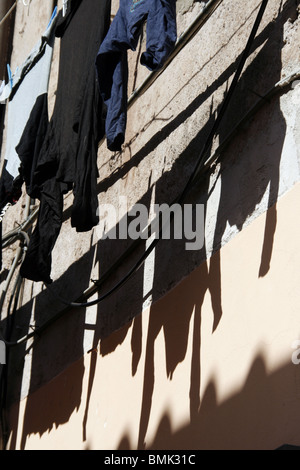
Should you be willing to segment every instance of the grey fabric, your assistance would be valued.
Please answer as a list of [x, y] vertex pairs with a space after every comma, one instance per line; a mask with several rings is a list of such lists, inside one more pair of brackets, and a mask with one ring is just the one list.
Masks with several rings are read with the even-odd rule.
[[53, 51], [54, 37], [54, 31], [57, 15], [55, 14], [52, 18], [44, 33], [24, 62], [16, 71], [12, 77], [12, 84], [6, 84], [0, 96], [0, 101], [2, 104], [7, 102], [7, 133], [6, 137], [5, 166], [7, 172], [15, 179], [19, 174], [20, 161], [16, 149], [28, 120], [31, 112], [39, 96], [47, 93], [49, 81]]

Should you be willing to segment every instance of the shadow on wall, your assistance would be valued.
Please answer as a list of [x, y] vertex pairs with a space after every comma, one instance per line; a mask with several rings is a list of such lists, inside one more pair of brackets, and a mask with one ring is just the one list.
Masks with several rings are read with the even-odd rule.
[[[260, 125], [264, 122], [266, 131], [262, 133], [255, 121], [249, 124], [248, 128], [239, 134], [240, 139], [221, 156], [219, 174], [221, 188], [213, 244], [214, 255], [209, 260], [205, 259], [205, 251], [189, 254], [178, 248], [180, 243], [172, 243], [172, 252], [165, 241], [159, 244], [155, 252], [155, 262], [153, 289], [154, 300], [162, 294], [161, 287], [174, 282], [174, 272], [183, 277], [183, 266], [190, 268], [202, 261], [202, 278], [193, 291], [193, 296], [183, 289], [178, 297], [176, 310], [166, 317], [155, 315], [155, 306], [151, 310], [148, 330], [139, 442], [139, 448], [142, 448], [150, 419], [152, 398], [155, 382], [154, 357], [154, 344], [160, 330], [164, 330], [168, 376], [171, 377], [177, 365], [183, 360], [187, 346], [187, 332], [194, 310], [194, 339], [193, 374], [191, 375], [190, 402], [191, 421], [196, 416], [200, 405], [199, 398], [201, 379], [201, 366], [198, 352], [201, 347], [200, 329], [202, 304], [206, 291], [210, 292], [214, 317], [213, 332], [217, 327], [222, 316], [221, 269], [220, 249], [227, 226], [236, 226], [238, 230], [242, 229], [248, 217], [252, 215], [269, 187], [268, 211], [267, 215], [259, 276], [266, 275], [270, 265], [273, 242], [276, 226], [276, 206], [279, 184], [279, 167], [286, 130], [285, 120], [280, 108], [278, 99], [265, 107], [256, 117]], [[281, 52], [283, 45], [283, 27], [285, 22], [295, 8], [295, 4], [289, 10], [279, 15], [277, 21], [261, 33], [256, 40], [255, 47], [264, 39], [264, 43], [259, 53], [244, 72], [230, 107], [224, 117], [219, 133], [219, 141], [222, 143], [238, 122], [257, 100], [257, 95], [262, 96], [281, 79]], [[203, 135], [201, 131], [180, 158], [179, 162], [187, 159], [194, 148], [203, 148]], [[201, 191], [206, 186], [206, 193], [198, 200], [207, 206], [209, 177], [202, 179]], [[162, 177], [157, 186], [158, 200], [166, 185]], [[170, 350], [172, 361], [167, 359]], [[175, 328], [176, 324], [180, 324], [180, 329]], [[173, 269], [169, 269], [171, 259]], [[174, 336], [174, 327], [178, 334]]]
[[[299, 380], [300, 368], [291, 363], [284, 366], [271, 373], [267, 372], [262, 352], [254, 360], [244, 384], [240, 390], [234, 393], [222, 403], [218, 403], [217, 397], [218, 393], [217, 385], [212, 379], [206, 386], [200, 406], [194, 412], [192, 418], [183, 425], [175, 430], [172, 424], [172, 416], [167, 412], [160, 418], [154, 437], [146, 446], [142, 445], [139, 449], [154, 450], [274, 450], [284, 445], [287, 438], [296, 448], [300, 443], [300, 435], [297, 423], [299, 423], [300, 413], [298, 405], [298, 396], [291, 394], [294, 389], [294, 380]], [[135, 448], [130, 436], [125, 434], [121, 437], [118, 450], [129, 450]], [[289, 400], [289, 406], [285, 400]]]
[[[9, 349], [9, 355], [7, 373], [7, 380], [9, 393], [7, 399], [7, 407], [12, 402], [20, 403], [24, 393], [24, 389], [31, 393], [37, 389], [42, 383], [48, 382], [59, 373], [64, 370], [75, 361], [77, 361], [75, 373], [70, 372], [72, 378], [70, 382], [66, 375], [59, 385], [60, 394], [60, 404], [59, 421], [57, 421], [56, 406], [51, 407], [50, 393], [48, 402], [41, 414], [37, 414], [32, 410], [30, 400], [25, 410], [24, 423], [33, 415], [38, 420], [43, 414], [46, 419], [38, 427], [41, 434], [50, 431], [54, 425], [67, 421], [75, 409], [80, 408], [82, 383], [84, 373], [83, 354], [84, 333], [87, 327], [85, 317], [85, 308], [76, 309], [72, 311], [67, 310], [61, 319], [51, 324], [51, 318], [66, 307], [46, 290], [34, 300], [20, 309], [13, 319], [11, 342], [35, 327], [50, 321], [49, 325], [42, 335], [42, 341], [39, 337], [35, 337], [33, 350], [30, 344], [25, 343]], [[74, 284], [69, 283], [70, 278], [76, 279], [76, 286], [81, 293], [88, 287], [90, 273], [92, 269], [95, 248], [91, 248], [89, 252], [67, 270], [61, 279], [65, 287], [63, 295], [67, 298], [72, 295]], [[11, 445], [13, 449], [19, 431], [18, 426], [23, 426], [21, 421], [12, 433]], [[26, 444], [26, 431], [23, 435], [22, 448]], [[29, 374], [24, 374], [25, 370], [29, 370]], [[76, 276], [80, 271], [80, 277]], [[34, 321], [32, 316], [34, 311]]]
[[[260, 115], [269, 130], [276, 125], [268, 137], [274, 142], [265, 142], [261, 130], [254, 143], [250, 138], [256, 127], [255, 120], [240, 134], [234, 150], [229, 147], [220, 160], [221, 193], [213, 245], [214, 255], [208, 263], [205, 247], [197, 252], [186, 252], [183, 240], [161, 241], [155, 251], [154, 277], [151, 293], [153, 301], [160, 299], [167, 291], [201, 264], [201, 282], [195, 279], [191, 296], [184, 287], [179, 287], [176, 311], [157, 316], [155, 306], [151, 309], [148, 330], [143, 393], [140, 419], [139, 448], [143, 448], [151, 412], [152, 396], [155, 384], [154, 355], [155, 340], [161, 329], [165, 334], [167, 373], [171, 380], [176, 366], [185, 358], [190, 322], [193, 321], [193, 352], [190, 391], [190, 414], [191, 422], [178, 438], [185, 449], [193, 430], [205, 434], [202, 422], [208, 423], [211, 407], [228, 420], [233, 409], [243, 407], [246, 414], [248, 397], [258, 407], [260, 397], [255, 395], [252, 382], [253, 375], [260, 382], [257, 388], [265, 386], [267, 380], [260, 359], [254, 364], [249, 383], [240, 398], [233, 398], [234, 405], [222, 408], [214, 404], [214, 387], [212, 383], [201, 404], [199, 397], [201, 381], [200, 353], [201, 345], [200, 330], [202, 305], [205, 294], [209, 290], [215, 319], [213, 330], [217, 328], [222, 315], [220, 247], [227, 224], [241, 229], [270, 185], [269, 207], [273, 208], [268, 214], [259, 275], [266, 275], [271, 258], [273, 241], [276, 225], [276, 204], [279, 180], [279, 166], [286, 128], [278, 101], [266, 105]], [[55, 377], [78, 359], [82, 366], [72, 374], [72, 368], [60, 377], [46, 413], [37, 414], [36, 404], [28, 397], [23, 423], [10, 422], [13, 449], [19, 425], [23, 430], [22, 447], [26, 448], [26, 436], [35, 433], [42, 434], [68, 421], [73, 411], [80, 406], [84, 368], [82, 359], [84, 331], [89, 327], [85, 323], [85, 308], [70, 312], [45, 331], [33, 350], [28, 391], [32, 392]], [[255, 101], [280, 79], [284, 23], [296, 12], [297, 4], [292, 2], [279, 15], [276, 22], [270, 24], [256, 37], [253, 50], [259, 50], [257, 57], [244, 72], [232, 104], [218, 133], [221, 141]], [[141, 268], [118, 293], [98, 305], [97, 323], [93, 326], [94, 345], [111, 335], [110, 340], [101, 342], [100, 354], [104, 355], [114, 350], [117, 345], [122, 343], [132, 322], [132, 375], [136, 372], [141, 356], [142, 307], [145, 300], [143, 290], [145, 273]], [[90, 284], [90, 273], [96, 260], [101, 268], [100, 277], [124, 251], [128, 241], [108, 240], [103, 241], [70, 267], [62, 277], [53, 283], [53, 289], [63, 294], [64, 298], [71, 298], [74, 292], [81, 292]], [[142, 202], [149, 207], [153, 189], [156, 203], [169, 202], [180, 192], [179, 181], [183, 188], [188, 174], [213, 124], [214, 114], [213, 108], [210, 118], [175, 163], [170, 172], [164, 174], [154, 188], [150, 187]], [[201, 104], [212, 98], [215, 91], [229, 80], [236, 68], [239, 57], [213, 84], [172, 121], [150, 140], [146, 146], [108, 180], [100, 182], [99, 189], [104, 191], [118, 178], [124, 175], [196, 111]], [[36, 324], [42, 323], [64, 307], [47, 290], [37, 297], [35, 305], [27, 304], [16, 313], [15, 323], [28, 330], [32, 309], [36, 315]], [[21, 396], [22, 378], [22, 358], [26, 348], [20, 347], [12, 355], [9, 389], [17, 391], [12, 400], [17, 400]], [[141, 246], [105, 286], [105, 291], [125, 274], [145, 248]], [[86, 409], [86, 416], [96, 368], [97, 356], [92, 353]], [[207, 174], [197, 195], [198, 202], [208, 203], [209, 174]], [[168, 416], [164, 416], [154, 444], [162, 446], [164, 431], [168, 431]], [[215, 416], [221, 434], [224, 420]], [[170, 433], [170, 439], [176, 448], [177, 436]], [[203, 445], [211, 445], [208, 437], [203, 436]], [[83, 422], [83, 441], [86, 430]]]
[[[257, 352], [244, 383], [222, 402], [217, 399], [218, 393], [217, 383], [212, 378], [206, 385], [201, 401], [194, 402], [195, 407], [190, 419], [174, 429], [172, 418], [167, 409], [158, 422], [152, 439], [137, 446], [129, 433], [121, 436], [116, 450], [175, 450], [275, 450], [287, 442], [296, 446], [300, 445], [299, 421], [300, 417], [299, 400], [300, 366], [290, 362], [271, 372], [266, 369], [264, 350]], [[54, 430], [61, 424], [69, 422], [68, 410], [73, 406], [73, 411], [78, 408], [77, 395], [78, 380], [81, 374], [80, 364], [74, 363], [65, 373], [60, 375], [47, 385], [46, 392], [28, 396], [28, 411], [23, 427], [24, 437], [34, 433], [43, 434], [48, 426], [48, 431]], [[11, 427], [15, 430], [19, 426], [17, 412], [10, 416]], [[174, 337], [180, 335], [182, 325], [178, 324], [173, 328]], [[191, 363], [191, 378], [198, 374], [198, 366]], [[84, 434], [82, 441], [85, 449], [89, 450], [89, 441]], [[193, 356], [199, 355], [198, 344], [193, 344]], [[173, 358], [171, 353], [168, 358], [173, 362], [177, 362], [177, 352]], [[117, 332], [103, 342], [114, 341], [114, 335], [119, 336]], [[98, 353], [93, 353], [94, 361]], [[192, 403], [194, 398], [190, 394]], [[26, 438], [23, 442], [25, 448]]]

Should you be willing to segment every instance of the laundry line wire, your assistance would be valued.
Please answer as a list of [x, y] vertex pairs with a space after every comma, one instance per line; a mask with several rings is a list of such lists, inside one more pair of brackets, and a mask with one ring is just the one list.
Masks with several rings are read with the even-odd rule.
[[[86, 301], [87, 298], [100, 289], [116, 266], [112, 266], [105, 275], [83, 293], [79, 297], [76, 302], [70, 302], [63, 299], [46, 284], [46, 288], [59, 300], [66, 305], [65, 309], [61, 310], [42, 325], [35, 330], [16, 341], [11, 342], [4, 340], [7, 346], [15, 346], [24, 342], [34, 336], [38, 336], [50, 325], [60, 318], [73, 307], [86, 307], [98, 304], [109, 296], [127, 282], [130, 277], [140, 268], [149, 254], [160, 240], [160, 238], [156, 238], [149, 246], [148, 248], [122, 279], [118, 282], [109, 290], [96, 299], [91, 301]], [[263, 0], [260, 10], [241, 59], [230, 88], [222, 105], [223, 112], [219, 114], [220, 118], [216, 120], [209, 137], [206, 141], [189, 180], [184, 189], [177, 199], [181, 203], [195, 182], [195, 176], [199, 176], [199, 169], [207, 170], [205, 162], [209, 161], [211, 164], [213, 157], [217, 158], [220, 152], [216, 152], [205, 161], [205, 156], [207, 152], [208, 142], [213, 136], [228, 105], [233, 92], [237, 84], [238, 78], [241, 73], [249, 52], [264, 11], [269, 0]], [[243, 120], [239, 122], [238, 127], [245, 123], [246, 120], [251, 117], [261, 104], [267, 102], [266, 98], [274, 96], [275, 92], [279, 92], [299, 78], [300, 72], [295, 72], [294, 74], [278, 83], [263, 97], [259, 101], [257, 105], [247, 113]], [[119, 261], [124, 260], [136, 245], [133, 243], [129, 250], [120, 257]], [[224, 140], [227, 145], [230, 139], [236, 134], [237, 127], [230, 134], [230, 138]], [[221, 144], [220, 149], [224, 150], [225, 145]]]
[[[219, 126], [229, 105], [250, 52], [254, 40], [269, 0], [262, 0], [259, 10], [250, 34], [231, 83], [228, 91], [224, 99], [218, 115], [206, 140], [189, 178], [182, 191], [172, 204], [182, 204], [190, 191], [200, 169], [205, 164], [205, 160], [208, 151]], [[118, 282], [110, 289], [95, 300], [83, 302], [71, 302], [64, 299], [60, 296], [56, 294], [55, 295], [61, 302], [72, 307], [87, 307], [96, 305], [103, 301], [110, 296], [128, 281], [131, 277], [144, 263], [149, 254], [151, 253], [161, 239], [162, 232], [162, 228], [161, 226], [157, 236], [150, 244], [143, 254], [122, 279]], [[52, 290], [48, 284], [45, 284], [50, 291]]]
[[[199, 176], [199, 168], [207, 169], [205, 162], [212, 162], [212, 156], [206, 161], [205, 156], [208, 146], [208, 142], [213, 136], [221, 120], [225, 110], [229, 103], [230, 99], [242, 70], [248, 55], [257, 30], [267, 4], [269, 0], [263, 0], [260, 10], [254, 25], [235, 75], [228, 93], [223, 104], [223, 109], [215, 123], [210, 134], [210, 138], [208, 138], [198, 159], [190, 178], [183, 191], [177, 200], [182, 202], [188, 191], [195, 181], [195, 175]], [[85, 307], [97, 304], [107, 298], [127, 281], [132, 275], [144, 262], [146, 258], [160, 240], [156, 238], [138, 261], [124, 277], [107, 292], [91, 302], [83, 301], [99, 290], [113, 269], [110, 269], [102, 279], [95, 281], [95, 285], [90, 287], [86, 292], [82, 293], [76, 302], [72, 302], [66, 301], [54, 292], [52, 292], [55, 297], [67, 305], [67, 308], [55, 315], [39, 329], [39, 333], [57, 318], [61, 317], [63, 313], [71, 307]], [[288, 80], [286, 79], [276, 85], [267, 95], [272, 95], [277, 91], [281, 90], [299, 77], [299, 73], [294, 73]], [[19, 344], [37, 333], [36, 331], [12, 343], [8, 342], [6, 343], [11, 346]], [[122, 259], [126, 258], [126, 253], [120, 258]], [[46, 286], [50, 292], [52, 291], [47, 284]], [[236, 133], [232, 132], [230, 138]], [[221, 145], [222, 150], [224, 150], [224, 145]], [[228, 144], [228, 138], [224, 141]], [[264, 98], [260, 103], [265, 102]], [[252, 115], [255, 110], [251, 110]]]
[[[249, 38], [245, 49], [227, 95], [223, 103], [220, 114], [216, 120], [209, 136], [197, 161], [193, 171], [183, 191], [179, 196], [177, 200], [181, 203], [183, 201], [194, 181], [195, 175], [198, 171], [200, 166], [203, 164], [206, 152], [211, 139], [214, 135], [216, 130], [229, 103], [230, 99], [242, 70], [249, 52], [249, 48], [252, 43], [265, 8], [269, 0], [263, 0], [257, 19]], [[160, 239], [160, 237], [154, 240], [138, 261], [120, 281], [111, 289], [95, 301], [78, 303], [74, 302], [67, 303], [69, 307], [74, 306], [78, 307], [83, 306], [90, 306], [99, 303], [121, 287], [143, 264], [149, 253], [153, 250]], [[5, 341], [6, 345], [12, 346], [28, 340], [30, 336], [35, 336], [41, 332], [41, 329], [45, 329], [47, 325], [53, 323], [54, 319], [51, 317], [50, 322], [46, 322], [39, 330], [39, 332], [35, 331], [14, 342]], [[63, 314], [60, 311], [60, 316]]]
[[[179, 52], [183, 48], [185, 44], [189, 42], [210, 17], [223, 0], [209, 0], [205, 6], [189, 27], [182, 33], [178, 39], [173, 52], [166, 62], [164, 67], [157, 73], [150, 74], [149, 78], [145, 80], [128, 100], [128, 107], [133, 104], [137, 97], [146, 91], [152, 84], [155, 80], [170, 63]], [[23, 242], [24, 249], [26, 249], [26, 244], [22, 235], [32, 225], [38, 214], [39, 208], [35, 207], [28, 216], [25, 221], [16, 228], [7, 233], [2, 236], [2, 249], [21, 239], [21, 243]], [[133, 252], [136, 246], [134, 243], [130, 250], [128, 250], [120, 257], [119, 262], [121, 262], [128, 256], [129, 252]], [[113, 265], [112, 267], [101, 280], [102, 282], [109, 277], [115, 266]], [[82, 297], [78, 301], [83, 301], [86, 297], [87, 292], [84, 292]], [[0, 306], [3, 304], [3, 299], [1, 299]], [[96, 283], [92, 287], [96, 288]], [[14, 7], [16, 6], [17, 2], [15, 2]]]
[[[181, 35], [178, 39], [173, 52], [162, 69], [157, 73], [153, 72], [135, 91], [128, 101], [128, 107], [133, 104], [137, 97], [146, 91], [152, 84], [160, 74], [165, 69], [184, 46], [185, 44], [189, 42], [210, 17], [223, 0], [209, 0], [208, 2], [192, 23]], [[19, 232], [26, 231], [31, 226], [38, 215], [39, 207], [35, 207], [23, 223], [22, 223], [16, 228], [7, 233], [2, 236], [2, 249], [20, 239]], [[17, 0], [14, 5], [15, 6], [17, 4]]]
[[[181, 50], [194, 36], [201, 28], [211, 16], [217, 8], [224, 0], [209, 0], [205, 6], [187, 29], [182, 33], [178, 39], [173, 52], [171, 54], [162, 68], [158, 71], [151, 72], [149, 75], [133, 93], [129, 98], [127, 104], [128, 108], [137, 100], [138, 96], [142, 95], [153, 83], [156, 79], [177, 55]], [[18, 239], [18, 230], [24, 230], [33, 223], [37, 216], [39, 211], [39, 207], [36, 207], [26, 220], [22, 223], [21, 223], [17, 229], [13, 229], [2, 236], [2, 248], [6, 247]], [[99, 143], [99, 147], [104, 139], [104, 138]]]
[[[219, 114], [207, 140], [197, 161], [193, 172], [182, 193], [177, 200], [178, 202], [182, 203], [188, 193], [197, 173], [198, 173], [200, 166], [204, 164], [205, 155], [207, 151], [218, 127], [227, 108], [247, 58], [259, 25], [268, 2], [268, 0], [263, 0], [253, 27], [234, 77]], [[158, 236], [148, 248], [143, 255], [127, 274], [110, 290], [98, 298], [93, 301], [87, 302], [72, 302], [66, 301], [56, 294], [55, 295], [64, 303], [73, 307], [85, 307], [97, 304], [108, 297], [129, 279], [134, 272], [141, 267], [150, 252], [154, 249], [160, 238]], [[52, 291], [49, 285], [46, 285], [50, 292]]]
[[[202, 169], [204, 173], [206, 172], [213, 163], [216, 164], [217, 159], [230, 143], [233, 138], [241, 127], [252, 118], [255, 113], [260, 109], [262, 105], [268, 103], [272, 97], [285, 91], [285, 89], [294, 84], [300, 83], [300, 69], [289, 76], [280, 81], [263, 96], [258, 101], [245, 115], [234, 128], [215, 151], [214, 153], [210, 155]], [[10, 342], [5, 340], [0, 334], [0, 338], [5, 342], [7, 346], [16, 346], [25, 342], [34, 336], [39, 335], [52, 324], [70, 310], [70, 308], [76, 306], [71, 304], [63, 299], [56, 293], [52, 292], [55, 297], [68, 306], [56, 314], [29, 334], [27, 334], [15, 341]], [[77, 302], [81, 302], [85, 299], [96, 293], [115, 270], [119, 267], [122, 261], [131, 253], [137, 245], [139, 240], [132, 244], [132, 245], [102, 277], [84, 292], [81, 295], [77, 300]], [[202, 170], [198, 175], [198, 176], [202, 176]], [[48, 285], [46, 288], [51, 292]]]

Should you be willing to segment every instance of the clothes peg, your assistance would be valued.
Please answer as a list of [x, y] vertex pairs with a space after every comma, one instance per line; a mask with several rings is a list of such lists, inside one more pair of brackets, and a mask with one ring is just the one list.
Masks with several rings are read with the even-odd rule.
[[12, 89], [13, 82], [11, 69], [9, 64], [7, 64], [7, 65], [8, 81], [10, 85], [11, 89]]
[[55, 7], [53, 11], [52, 15], [49, 22], [47, 26], [47, 30], [49, 28], [51, 24], [57, 13], [57, 7]]
[[62, 10], [63, 18], [66, 14], [67, 10], [67, 4], [68, 0], [63, 0], [63, 5]]

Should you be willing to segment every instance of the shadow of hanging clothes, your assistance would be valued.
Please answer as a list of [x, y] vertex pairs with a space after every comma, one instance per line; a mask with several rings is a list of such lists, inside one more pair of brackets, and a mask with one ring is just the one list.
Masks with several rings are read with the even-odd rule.
[[[213, 249], [216, 254], [212, 259], [210, 269], [220, 271], [220, 248], [227, 235], [227, 230], [234, 226], [240, 232], [251, 216], [255, 214], [257, 207], [264, 204], [263, 200], [267, 197], [266, 207], [267, 213], [259, 276], [265, 276], [269, 270], [276, 227], [276, 204], [279, 193], [280, 173], [280, 165], [284, 141], [286, 133], [286, 123], [280, 107], [279, 98], [275, 97], [271, 102], [266, 102], [262, 108], [239, 134], [239, 140], [234, 141], [235, 147], [230, 146], [219, 159], [221, 188], [213, 245]], [[221, 144], [233, 128], [252, 106], [280, 80], [282, 67], [281, 58], [281, 52], [284, 44], [283, 39], [284, 26], [296, 6], [290, 5], [279, 13], [275, 22], [268, 25], [260, 34], [254, 44], [253, 50], [264, 35], [265, 41], [261, 49], [242, 75], [237, 89], [218, 134]], [[265, 123], [262, 131], [261, 121]]]
[[[95, 254], [94, 247], [67, 269], [58, 280], [52, 283], [51, 290], [45, 289], [24, 305], [17, 309], [13, 318], [14, 325], [11, 340], [14, 341], [36, 328], [43, 328], [39, 335], [34, 336], [34, 344], [32, 349], [28, 349], [30, 342], [24, 342], [10, 349], [10, 360], [8, 366], [8, 409], [13, 403], [15, 411], [19, 407], [24, 397], [24, 388], [27, 388], [27, 398], [22, 421], [17, 419], [11, 421], [11, 428], [10, 449], [13, 450], [17, 444], [18, 435], [22, 436], [22, 448], [25, 448], [28, 435], [37, 434], [41, 436], [56, 427], [67, 422], [74, 411], [78, 409], [82, 403], [82, 383], [85, 371], [84, 355], [86, 351], [87, 332], [89, 334], [92, 326], [88, 323], [87, 308], [66, 309], [66, 305], [60, 301], [60, 296], [67, 300], [73, 300], [75, 295], [84, 291], [90, 284], [90, 280]], [[39, 395], [39, 390], [50, 386], [51, 393]], [[49, 398], [51, 394], [51, 406], [49, 406]], [[41, 412], [44, 407], [48, 412]], [[24, 356], [27, 362], [24, 365]]]
[[[201, 277], [199, 277], [199, 286], [190, 292], [187, 285], [186, 293], [182, 292], [185, 308], [181, 309], [179, 299], [175, 302], [172, 314], [166, 310], [166, 317], [155, 314], [155, 306], [151, 308], [148, 331], [143, 397], [140, 420], [139, 448], [143, 448], [151, 413], [155, 376], [154, 349], [155, 341], [160, 331], [164, 330], [167, 374], [171, 377], [177, 365], [185, 356], [190, 321], [193, 316], [193, 345], [190, 402], [191, 422], [196, 418], [200, 404], [200, 393], [201, 373], [200, 355], [201, 339], [200, 335], [201, 319], [201, 308], [206, 290], [210, 291], [213, 314], [213, 332], [217, 327], [223, 314], [222, 307], [220, 250], [222, 238], [228, 223], [235, 225], [241, 230], [248, 217], [252, 215], [257, 205], [262, 199], [270, 183], [269, 205], [275, 202], [278, 194], [279, 176], [279, 167], [286, 126], [279, 106], [275, 103], [267, 115], [272, 126], [273, 118], [279, 123], [279, 128], [274, 129], [273, 137], [277, 138], [276, 147], [268, 154], [268, 161], [262, 160], [261, 141], [254, 142], [237, 152], [236, 147], [233, 155], [226, 151], [219, 173], [221, 183], [221, 192], [212, 244], [212, 257], [207, 261], [207, 247], [194, 254], [184, 252], [177, 241], [159, 243], [155, 251], [155, 263], [153, 289], [153, 298], [158, 300], [164, 291], [181, 280], [184, 273], [188, 274], [191, 267], [201, 265]], [[253, 51], [262, 46], [256, 57], [244, 71], [235, 94], [219, 129], [218, 136], [221, 144], [238, 121], [248, 110], [257, 98], [255, 92], [262, 95], [280, 79], [281, 69], [281, 55], [283, 26], [288, 17], [288, 11], [281, 13], [276, 23], [267, 25], [254, 42]], [[157, 186], [157, 201], [161, 198], [165, 203], [167, 189], [174, 188], [170, 182], [177, 166], [184, 156], [187, 165], [187, 158], [197, 157], [196, 145], [191, 142], [175, 164], [171, 172], [160, 179]], [[202, 180], [197, 202], [207, 204], [209, 181], [209, 173]], [[230, 71], [235, 69], [231, 66], [217, 80], [216, 85], [222, 86], [222, 80], [231, 76]], [[194, 142], [200, 149], [205, 139], [205, 132], [200, 132]], [[269, 231], [274, 233], [275, 227], [267, 222]], [[212, 118], [207, 128], [211, 129]], [[176, 320], [181, 327], [176, 328]], [[275, 72], [266, 74], [266, 70]], [[168, 313], [172, 319], [169, 323]], [[172, 284], [167, 287], [168, 280]]]
[[[166, 375], [171, 381], [177, 366], [184, 360], [187, 351], [189, 334], [193, 328], [193, 340], [194, 350], [200, 349], [201, 340], [200, 336], [201, 310], [205, 293], [208, 288], [208, 282], [205, 245], [198, 251], [187, 251], [185, 245], [187, 241], [182, 230], [182, 237], [174, 239], [175, 225], [171, 221], [170, 228], [170, 238], [168, 233], [158, 242], [153, 253], [153, 280], [151, 289], [148, 294], [151, 298], [151, 303], [147, 335], [143, 390], [139, 428], [138, 449], [144, 448], [152, 407], [152, 400], [155, 384], [155, 345], [158, 335], [162, 332], [164, 337], [165, 347]], [[174, 162], [170, 171], [165, 172], [155, 184], [155, 204], [160, 205], [166, 203], [170, 205], [182, 191], [199, 154], [199, 149], [207, 137], [215, 118], [211, 101], [209, 119]], [[210, 97], [205, 91], [191, 103], [187, 105], [184, 111], [174, 118], [174, 123], [168, 123], [161, 132], [163, 136], [168, 134], [170, 128], [189, 118], [192, 113]], [[194, 370], [198, 369], [198, 375], [191, 378], [190, 397], [191, 417], [195, 407], [197, 410], [201, 376], [199, 362], [194, 354]], [[200, 282], [198, 277], [194, 275], [187, 282], [183, 279], [190, 273], [191, 267], [197, 263], [202, 263], [201, 273], [203, 277]], [[201, 189], [201, 198], [198, 202], [204, 204], [204, 213], [207, 199], [209, 177], [203, 181]], [[194, 203], [193, 197], [187, 198], [186, 203]], [[150, 267], [144, 267], [144, 276], [149, 275], [146, 271]], [[171, 289], [177, 284], [176, 290]]]

